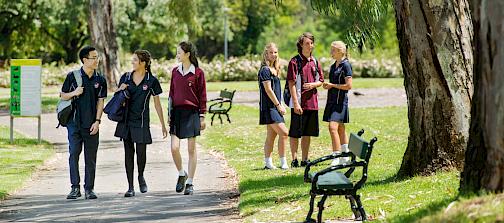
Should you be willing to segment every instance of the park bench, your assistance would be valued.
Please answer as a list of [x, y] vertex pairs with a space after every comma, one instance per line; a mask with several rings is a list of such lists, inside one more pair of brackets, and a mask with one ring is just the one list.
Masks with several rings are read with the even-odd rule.
[[[308, 163], [305, 169], [304, 178], [304, 182], [311, 183], [310, 196], [310, 208], [305, 222], [322, 222], [322, 213], [324, 208], [324, 204], [328, 196], [339, 195], [343, 195], [349, 200], [351, 209], [355, 217], [355, 220], [359, 220], [366, 221], [367, 217], [361, 202], [360, 195], [357, 195], [357, 191], [363, 186], [367, 179], [368, 173], [368, 166], [374, 143], [378, 140], [375, 136], [369, 143], [362, 138], [364, 131], [362, 128], [357, 134], [351, 133], [348, 145], [350, 152], [334, 155], [334, 154], [322, 157]], [[351, 157], [351, 161], [340, 165], [332, 166], [316, 172], [314, 171], [310, 172], [310, 168], [316, 164], [324, 161], [331, 160], [338, 157]], [[362, 167], [362, 177], [356, 182], [352, 182], [350, 178], [356, 167]], [[313, 212], [315, 199], [317, 195], [323, 196], [317, 205], [319, 209], [317, 219], [317, 221], [311, 218]], [[347, 169], [345, 173], [338, 171]]]
[[227, 122], [231, 123], [228, 112], [229, 112], [232, 107], [233, 98], [236, 91], [237, 90], [229, 91], [226, 89], [220, 91], [220, 94], [218, 98], [210, 100], [209, 102], [215, 102], [209, 106], [208, 113], [212, 114], [211, 121], [211, 125], [213, 125], [213, 123], [215, 115], [217, 115], [220, 120], [221, 124], [223, 124], [222, 120], [221, 115], [225, 115], [227, 118]]

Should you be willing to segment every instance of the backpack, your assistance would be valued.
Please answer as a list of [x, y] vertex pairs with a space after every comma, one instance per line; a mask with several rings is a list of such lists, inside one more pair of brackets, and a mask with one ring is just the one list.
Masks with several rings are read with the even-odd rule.
[[[298, 102], [301, 103], [301, 97], [302, 79], [301, 75], [302, 69], [302, 59], [300, 55], [298, 55], [294, 58], [296, 59], [297, 67], [296, 80], [295, 85], [297, 93], [298, 98]], [[288, 81], [286, 81], [283, 94], [284, 102], [284, 103], [290, 107], [294, 106], [293, 102], [291, 102], [291, 93], [288, 85]], [[320, 78], [318, 65], [318, 61], [313, 57], [316, 67], [316, 75], [315, 80], [319, 80]]]
[[[72, 116], [74, 110], [72, 105], [73, 99], [65, 100], [64, 100], [60, 98], [60, 99], [57, 104], [57, 110], [56, 108], [58, 123], [57, 129], [60, 126], [66, 127]], [[82, 79], [81, 75], [80, 70], [75, 70], [72, 72], [77, 83], [77, 87], [81, 87], [82, 85]]]

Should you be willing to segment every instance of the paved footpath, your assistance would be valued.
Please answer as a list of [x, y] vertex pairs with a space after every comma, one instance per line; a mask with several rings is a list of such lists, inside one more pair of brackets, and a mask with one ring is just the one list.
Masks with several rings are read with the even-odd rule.
[[[168, 145], [170, 140], [162, 139], [160, 127], [154, 125], [151, 129], [154, 143], [147, 147], [147, 164], [145, 172], [145, 176], [149, 189], [147, 193], [143, 194], [138, 191], [138, 183], [134, 182], [138, 194], [132, 198], [126, 198], [122, 196], [127, 189], [127, 183], [124, 165], [124, 155], [122, 142], [112, 135], [116, 126], [104, 116], [100, 129], [100, 144], [98, 153], [95, 191], [99, 199], [93, 200], [86, 200], [82, 198], [75, 200], [67, 200], [66, 196], [70, 189], [68, 162], [68, 150], [66, 128], [55, 129], [55, 114], [44, 114], [42, 118], [43, 139], [53, 143], [56, 149], [56, 155], [43, 166], [22, 189], [18, 191], [7, 200], [0, 202], [0, 222], [140, 222], [242, 222], [237, 213], [236, 189], [230, 184], [231, 178], [224, 161], [198, 148], [198, 165], [194, 183], [195, 187], [195, 192], [193, 196], [187, 196], [175, 192], [175, 185], [178, 174], [172, 160]], [[36, 119], [15, 119], [15, 130], [35, 138], [37, 134], [37, 124]], [[184, 139], [181, 143], [181, 149], [184, 162], [187, 169], [187, 143]], [[2, 115], [0, 119], [0, 125], [9, 126], [9, 116]], [[81, 184], [83, 183], [84, 171], [83, 152], [80, 161]]]

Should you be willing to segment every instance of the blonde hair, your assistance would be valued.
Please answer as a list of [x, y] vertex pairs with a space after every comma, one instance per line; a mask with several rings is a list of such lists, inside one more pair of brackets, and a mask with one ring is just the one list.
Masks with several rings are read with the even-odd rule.
[[348, 53], [346, 45], [343, 41], [333, 41], [331, 44], [331, 46], [341, 50], [343, 51], [346, 58], [348, 58]]
[[[269, 50], [274, 47], [278, 50], [278, 48], [275, 43], [271, 42], [267, 44], [266, 45], [262, 54], [262, 59], [261, 66], [268, 66], [270, 65], [268, 60], [267, 57]], [[279, 57], [278, 55], [275, 61], [274, 61], [272, 65], [275, 69], [277, 71], [277, 75], [281, 74], [280, 73], [280, 66]]]

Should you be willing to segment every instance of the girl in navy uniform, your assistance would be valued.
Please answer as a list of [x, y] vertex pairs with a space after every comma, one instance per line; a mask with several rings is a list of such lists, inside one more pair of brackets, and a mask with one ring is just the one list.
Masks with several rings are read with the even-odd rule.
[[[349, 119], [348, 98], [347, 93], [352, 87], [352, 68], [347, 57], [347, 49], [345, 43], [341, 41], [334, 41], [331, 45], [331, 55], [335, 62], [330, 68], [330, 73], [329, 75], [330, 83], [324, 82], [323, 87], [328, 90], [327, 103], [324, 112], [323, 121], [329, 122], [329, 131], [332, 141], [332, 149], [333, 153], [338, 154], [342, 152], [349, 152], [348, 147], [348, 139], [345, 130], [345, 123], [349, 123]], [[334, 159], [331, 165], [337, 165], [349, 161], [348, 157]]]
[[288, 169], [288, 167], [285, 156], [285, 142], [287, 141], [288, 131], [285, 125], [283, 116], [287, 111], [281, 103], [281, 87], [279, 78], [280, 70], [278, 50], [274, 43], [270, 43], [265, 46], [263, 53], [263, 57], [260, 70], [258, 75], [260, 98], [260, 125], [266, 125], [267, 134], [264, 146], [264, 151], [265, 155], [264, 159], [265, 165], [264, 169], [275, 169], [276, 167], [272, 164], [272, 160], [271, 156], [273, 149], [276, 136], [279, 135], [278, 148], [280, 160], [280, 165], [282, 169]]
[[[206, 96], [206, 83], [204, 74], [202, 69], [198, 67], [198, 61], [196, 57], [196, 48], [191, 42], [180, 42], [177, 48], [177, 58], [180, 63], [177, 67], [173, 68], [169, 95], [172, 108], [169, 120], [171, 140], [171, 151], [173, 159], [179, 174], [176, 186], [176, 192], [180, 192], [184, 191], [184, 195], [192, 195], [194, 190], [193, 185], [193, 181], [196, 169], [197, 160], [196, 147], [196, 136], [200, 136], [200, 131], [205, 129], [205, 119], [207, 97]], [[189, 156], [188, 167], [189, 174], [183, 168], [182, 159], [179, 151], [180, 145], [180, 139], [188, 139], [188, 152]]]
[[123, 140], [124, 144], [126, 173], [129, 187], [124, 196], [129, 197], [135, 196], [133, 181], [134, 161], [135, 149], [136, 149], [138, 170], [138, 180], [141, 193], [147, 192], [147, 185], [143, 175], [146, 163], [146, 145], [152, 143], [150, 128], [149, 107], [149, 100], [153, 95], [155, 108], [162, 126], [163, 139], [167, 137], [167, 131], [164, 120], [163, 113], [159, 97], [162, 91], [159, 81], [151, 72], [151, 56], [149, 52], [145, 50], [135, 50], [132, 60], [133, 71], [123, 74], [120, 80], [118, 91], [126, 89], [129, 93], [130, 97], [126, 104], [126, 108], [125, 120], [117, 124], [115, 135]]

